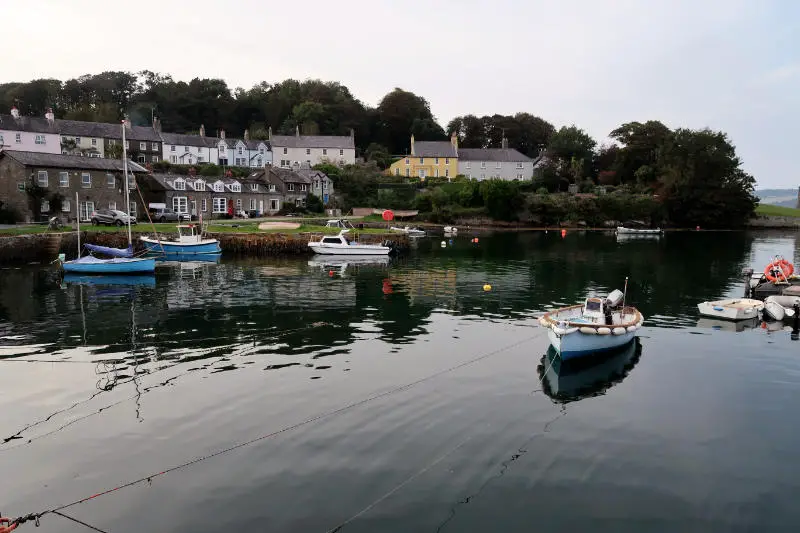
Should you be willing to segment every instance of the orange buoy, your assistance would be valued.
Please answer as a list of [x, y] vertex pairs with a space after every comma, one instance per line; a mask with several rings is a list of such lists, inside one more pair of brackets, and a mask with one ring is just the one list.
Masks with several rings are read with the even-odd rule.
[[567, 232], [566, 229], [562, 229], [561, 232], [561, 237], [564, 238], [565, 238]]
[[329, 274], [329, 277], [333, 277], [334, 275], [334, 271], [332, 270], [330, 270], [328, 274]]

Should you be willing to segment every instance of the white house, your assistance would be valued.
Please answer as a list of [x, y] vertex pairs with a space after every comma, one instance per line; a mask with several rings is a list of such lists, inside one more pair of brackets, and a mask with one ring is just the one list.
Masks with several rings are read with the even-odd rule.
[[355, 154], [354, 133], [352, 129], [350, 136], [312, 136], [300, 135], [298, 127], [294, 136], [288, 135], [273, 135], [270, 126], [269, 131], [269, 139], [272, 149], [273, 165], [287, 168], [297, 168], [304, 164], [310, 166], [326, 162], [342, 166], [355, 163]]
[[466, 176], [467, 178], [480, 180], [489, 179], [518, 180], [531, 180], [533, 176], [534, 165], [536, 161], [514, 149], [508, 148], [508, 140], [503, 137], [502, 148], [477, 149], [473, 148], [458, 148], [458, 174]]
[[167, 161], [174, 164], [185, 164], [189, 165], [206, 163], [217, 164], [219, 159], [218, 139], [205, 136], [205, 128], [201, 124], [200, 131], [200, 135], [191, 135], [168, 133], [161, 133], [163, 152], [163, 160]]
[[254, 140], [250, 140], [248, 131], [245, 131], [245, 139], [236, 139], [226, 138], [224, 129], [220, 133], [220, 137], [217, 141], [217, 145], [219, 156], [218, 160], [220, 165], [255, 168], [262, 168], [272, 164], [272, 150], [268, 141]]
[[26, 117], [21, 115], [16, 107], [12, 107], [9, 115], [0, 115], [0, 149], [40, 153], [61, 154], [61, 139], [52, 112], [48, 112], [45, 117]]

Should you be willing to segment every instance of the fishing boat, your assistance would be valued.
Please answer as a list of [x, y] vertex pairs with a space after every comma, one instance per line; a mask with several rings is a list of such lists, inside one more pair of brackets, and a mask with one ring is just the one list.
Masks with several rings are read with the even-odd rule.
[[398, 227], [390, 227], [390, 230], [407, 234], [410, 237], [422, 237], [426, 235], [426, 231], [416, 228], [412, 228], [408, 226], [402, 227], [404, 228]]
[[615, 289], [606, 298], [594, 297], [586, 298], [584, 303], [558, 309], [544, 314], [539, 320], [540, 324], [548, 329], [548, 336], [552, 346], [564, 360], [591, 355], [608, 350], [619, 348], [631, 342], [642, 325], [644, 318], [636, 308], [624, 306], [625, 293]]
[[758, 316], [758, 314], [764, 307], [764, 302], [758, 300], [742, 298], [736, 299], [727, 299], [703, 302], [697, 305], [699, 311], [702, 316], [719, 319], [734, 321], [751, 319]]
[[[63, 272], [81, 274], [138, 274], [151, 273], [155, 271], [155, 260], [151, 258], [133, 257], [133, 249], [131, 231], [131, 221], [133, 217], [128, 213], [127, 224], [128, 247], [123, 249], [86, 244], [87, 250], [111, 256], [111, 259], [103, 259], [90, 255], [81, 257], [82, 249], [80, 243], [80, 216], [77, 221], [78, 237], [78, 258], [70, 261], [64, 261], [59, 258]], [[123, 123], [122, 127], [123, 167], [126, 204], [130, 207], [128, 179], [127, 154], [125, 146], [125, 127]], [[79, 205], [79, 196], [76, 192], [76, 205]]]
[[641, 356], [641, 345], [637, 338], [618, 349], [608, 351], [595, 357], [563, 360], [551, 345], [542, 359], [538, 368], [539, 377], [543, 385], [543, 392], [557, 403], [567, 403], [605, 394], [610, 388], [624, 379], [638, 362]]
[[391, 248], [382, 244], [363, 244], [348, 240], [344, 235], [350, 231], [347, 229], [342, 229], [337, 236], [324, 236], [317, 240], [310, 241], [308, 245], [316, 254], [352, 256], [357, 255], [387, 255], [391, 252]]
[[177, 226], [177, 237], [171, 240], [162, 240], [154, 237], [142, 236], [140, 238], [148, 252], [165, 255], [172, 260], [179, 260], [173, 258], [180, 257], [203, 256], [221, 254], [221, 248], [217, 239], [210, 238], [204, 239], [202, 235], [202, 231], [197, 231], [196, 225], [192, 224]]

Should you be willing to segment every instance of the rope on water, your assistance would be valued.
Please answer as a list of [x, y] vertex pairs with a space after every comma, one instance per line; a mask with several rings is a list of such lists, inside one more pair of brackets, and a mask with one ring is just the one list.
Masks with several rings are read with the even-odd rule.
[[[352, 409], [409, 389], [415, 386], [484, 360], [514, 348], [539, 337], [542, 333], [538, 333], [506, 346], [494, 350], [405, 384], [351, 403], [337, 409], [316, 415], [294, 424], [252, 439], [225, 448], [135, 480], [124, 483], [117, 486], [51, 509], [27, 515], [14, 521], [14, 523], [20, 524], [33, 520], [37, 521], [43, 516], [70, 508], [118, 491], [146, 482], [150, 483], [155, 478], [186, 468], [193, 465], [228, 453], [299, 428], [320, 420], [336, 416]], [[455, 448], [439, 459], [439, 462], [455, 450]], [[463, 446], [471, 437], [458, 446]]]

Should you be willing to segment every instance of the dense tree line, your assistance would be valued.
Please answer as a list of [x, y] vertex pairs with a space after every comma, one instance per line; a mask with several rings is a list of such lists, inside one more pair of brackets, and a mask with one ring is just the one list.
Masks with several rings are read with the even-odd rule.
[[510, 146], [531, 157], [543, 157], [534, 177], [536, 191], [563, 192], [576, 185], [581, 192], [593, 192], [597, 186], [624, 190], [632, 194], [648, 194], [659, 199], [665, 220], [680, 225], [729, 226], [745, 220], [755, 210], [754, 179], [743, 171], [734, 147], [725, 133], [708, 130], [671, 129], [657, 120], [625, 123], [609, 133], [612, 143], [600, 146], [589, 134], [574, 125], [557, 128], [545, 120], [529, 113], [477, 116], [469, 114], [452, 119], [444, 129], [436, 120], [425, 97], [397, 88], [385, 95], [374, 109], [358, 100], [348, 88], [336, 82], [286, 80], [273, 84], [262, 82], [249, 89], [230, 88], [223, 79], [194, 79], [188, 82], [174, 80], [171, 76], [148, 71], [137, 72], [105, 72], [68, 80], [40, 79], [24, 83], [0, 83], [0, 109], [6, 110], [15, 104], [24, 115], [43, 116], [47, 108], [52, 108], [58, 118], [112, 122], [127, 116], [137, 125], [150, 125], [153, 116], [160, 118], [164, 131], [196, 133], [202, 123], [210, 136], [223, 129], [231, 136], [240, 136], [248, 129], [252, 138], [266, 138], [269, 126], [277, 134], [293, 134], [297, 126], [305, 134], [348, 135], [353, 128], [359, 153], [376, 167], [354, 171], [354, 183], [367, 184], [366, 176], [386, 168], [395, 156], [408, 153], [410, 133], [418, 140], [446, 140], [450, 133], [456, 133], [461, 147], [478, 148], [500, 147], [505, 136]]

